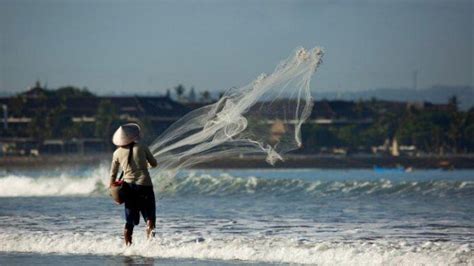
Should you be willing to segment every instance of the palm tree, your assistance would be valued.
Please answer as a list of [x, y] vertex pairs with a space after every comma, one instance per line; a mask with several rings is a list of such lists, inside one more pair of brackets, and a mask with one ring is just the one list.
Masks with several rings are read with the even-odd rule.
[[196, 102], [196, 95], [194, 87], [191, 87], [188, 97], [188, 101], [191, 102]]
[[454, 95], [449, 98], [448, 103], [449, 107], [454, 111], [458, 111], [459, 101], [456, 95]]
[[106, 144], [107, 148], [110, 149], [111, 145], [109, 140], [112, 136], [114, 128], [113, 127], [114, 121], [117, 121], [118, 118], [116, 108], [109, 100], [102, 100], [99, 104], [96, 116], [96, 121], [95, 136], [103, 139]]
[[174, 88], [177, 96], [178, 101], [182, 101], [184, 92], [185, 92], [185, 87], [181, 84], [180, 84]]
[[211, 95], [209, 91], [207, 90], [203, 91], [205, 92], [201, 92], [201, 101], [204, 102], [209, 102], [213, 99], [211, 99]]

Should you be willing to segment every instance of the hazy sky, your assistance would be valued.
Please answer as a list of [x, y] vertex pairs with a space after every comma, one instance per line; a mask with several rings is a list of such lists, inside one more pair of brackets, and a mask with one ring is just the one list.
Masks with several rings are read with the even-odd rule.
[[309, 47], [322, 46], [326, 52], [323, 64], [312, 82], [312, 91], [355, 90], [383, 87], [411, 87], [413, 83], [413, 71], [418, 70], [418, 87], [429, 87], [436, 84], [459, 85], [473, 85], [474, 40], [473, 1], [438, 0], [326, 1], [141, 1], [9, 0], [0, 0], [0, 91], [21, 91], [38, 79], [46, 81], [51, 88], [69, 84], [87, 88], [99, 94], [118, 93], [162, 92], [181, 83], [187, 87], [195, 86], [197, 90], [221, 90], [229, 87], [245, 85], [263, 72], [271, 72], [278, 62], [299, 46]]

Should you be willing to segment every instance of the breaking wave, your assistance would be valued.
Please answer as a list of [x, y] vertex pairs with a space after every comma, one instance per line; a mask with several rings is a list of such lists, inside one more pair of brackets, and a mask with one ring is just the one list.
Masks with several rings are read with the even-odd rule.
[[448, 181], [444, 180], [428, 181], [407, 181], [395, 182], [385, 179], [374, 181], [347, 180], [343, 181], [307, 181], [299, 179], [270, 179], [254, 177], [234, 177], [227, 174], [221, 174], [220, 176], [202, 175], [191, 175], [184, 178], [178, 179], [162, 192], [167, 194], [186, 195], [194, 194], [207, 195], [216, 195], [221, 196], [247, 194], [282, 196], [324, 196], [337, 194], [354, 195], [410, 195], [412, 194], [438, 196], [442, 197], [448, 195], [453, 196], [457, 195], [461, 196], [474, 195], [474, 181]]
[[4, 173], [0, 174], [0, 197], [56, 196], [103, 194], [106, 190], [106, 184], [108, 184], [108, 169], [105, 167], [99, 167], [88, 171], [82, 172], [82, 174], [66, 171], [58, 174], [52, 173], [43, 173], [15, 174]]
[[[443, 180], [421, 181], [393, 181], [385, 179], [367, 181], [355, 180], [333, 181], [308, 181], [300, 179], [272, 179], [257, 177], [235, 177], [225, 173], [219, 175], [197, 174], [192, 172], [188, 175], [180, 178], [174, 178], [172, 183], [167, 183], [169, 179], [162, 177], [154, 177], [155, 191], [162, 196], [188, 196], [193, 195], [226, 196], [251, 195], [262, 196], [270, 195], [274, 196], [302, 198], [311, 197], [320, 197], [334, 195], [360, 196], [365, 195], [385, 195], [408, 196], [412, 195], [441, 197], [450, 196], [474, 196], [474, 181], [453, 181]], [[40, 176], [36, 177], [23, 175], [12, 175], [0, 176], [0, 197], [43, 196], [92, 195], [107, 195], [106, 185], [108, 181], [107, 172], [103, 168], [84, 176], [62, 174], [58, 176]]]
[[166, 236], [159, 236], [151, 241], [146, 241], [143, 235], [137, 234], [135, 238], [136, 242], [130, 247], [125, 247], [121, 238], [117, 236], [112, 237], [108, 234], [76, 233], [23, 233], [19, 232], [11, 233], [0, 233], [0, 252], [31, 252], [43, 254], [73, 254], [118, 255], [169, 258], [183, 258], [262, 262], [328, 265], [428, 265], [435, 264], [440, 265], [463, 264], [471, 265], [474, 261], [474, 255], [470, 244], [445, 243], [428, 241], [416, 244], [409, 244], [404, 241], [389, 242], [385, 241], [370, 242], [358, 241], [350, 243], [332, 242], [318, 242], [304, 243], [296, 239], [271, 237], [260, 239], [244, 237], [233, 237], [210, 239], [195, 239]]

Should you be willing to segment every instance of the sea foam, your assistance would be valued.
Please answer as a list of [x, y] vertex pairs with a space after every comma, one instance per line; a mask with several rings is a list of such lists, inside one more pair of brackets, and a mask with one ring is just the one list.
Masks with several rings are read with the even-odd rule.
[[464, 244], [433, 242], [427, 242], [410, 245], [403, 241], [397, 242], [380, 241], [370, 242], [357, 241], [351, 243], [333, 242], [303, 243], [295, 239], [275, 238], [255, 239], [244, 237], [234, 237], [198, 240], [175, 236], [159, 236], [151, 241], [144, 240], [144, 234], [136, 234], [134, 238], [135, 242], [131, 247], [124, 247], [123, 240], [116, 236], [111, 236], [107, 234], [77, 233], [31, 233], [0, 233], [0, 252], [30, 252], [37, 253], [117, 255], [170, 258], [182, 258], [228, 260], [238, 260], [260, 262], [293, 263], [327, 265], [341, 264], [346, 265], [435, 265], [462, 264], [472, 265], [474, 261], [474, 253], [470, 244]]
[[[186, 176], [174, 178], [170, 182], [168, 178], [159, 176], [153, 177], [156, 192], [163, 196], [184, 196], [197, 195], [220, 196], [245, 195], [262, 195], [298, 197], [321, 197], [334, 195], [345, 196], [358, 196], [362, 195], [371, 196], [427, 196], [442, 197], [453, 196], [472, 197], [474, 193], [474, 181], [429, 180], [425, 181], [393, 181], [388, 179], [368, 180], [350, 180], [325, 181], [316, 179], [311, 181], [295, 178], [280, 178], [275, 179], [252, 176], [233, 176], [224, 172], [217, 174], [187, 172]], [[63, 172], [57, 175], [39, 176], [12, 174], [0, 175], [0, 197], [51, 196], [107, 195], [108, 172], [105, 166], [88, 172], [80, 174]]]
[[14, 174], [4, 173], [0, 175], [0, 197], [17, 197], [40, 196], [50, 196], [89, 195], [95, 193], [104, 193], [107, 182], [108, 176], [106, 167], [102, 166], [86, 172], [79, 174], [67, 171], [56, 173], [34, 173], [24, 174], [12, 173]]

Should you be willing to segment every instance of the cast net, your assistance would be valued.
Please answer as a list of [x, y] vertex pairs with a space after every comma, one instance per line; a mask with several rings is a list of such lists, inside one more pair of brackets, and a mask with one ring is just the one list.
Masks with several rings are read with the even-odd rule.
[[311, 113], [313, 102], [310, 90], [310, 81], [313, 74], [322, 61], [323, 51], [319, 48], [314, 48], [310, 51], [300, 47], [288, 58], [280, 63], [271, 75], [261, 74], [256, 80], [243, 87], [226, 91], [220, 99], [215, 103], [193, 110], [173, 124], [152, 143], [150, 149], [158, 161], [160, 170], [169, 170], [173, 172], [203, 162], [240, 156], [257, 155], [264, 155], [267, 162], [273, 165], [276, 161], [284, 159], [284, 154], [302, 146], [301, 131], [301, 126]]

